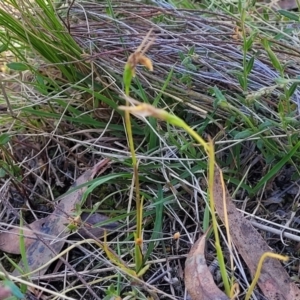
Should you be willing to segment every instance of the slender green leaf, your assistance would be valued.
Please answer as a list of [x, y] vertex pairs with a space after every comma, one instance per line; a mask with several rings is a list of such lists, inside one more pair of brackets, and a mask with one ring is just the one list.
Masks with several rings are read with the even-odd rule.
[[285, 164], [289, 162], [300, 146], [300, 140], [291, 150], [290, 152], [285, 155], [284, 156], [265, 176], [263, 176], [256, 186], [253, 188], [252, 193], [252, 194], [256, 194], [263, 186], [265, 184], [276, 175]]
[[187, 56], [183, 59], [182, 64], [184, 66], [185, 66], [191, 62], [191, 58], [188, 56]]
[[[125, 173], [119, 173], [117, 174], [111, 174], [103, 176], [100, 177], [88, 182], [89, 187], [87, 188], [82, 197], [82, 203], [84, 203], [84, 202], [88, 196], [94, 189], [103, 184], [113, 180], [114, 181], [118, 178], [124, 178], [122, 179], [129, 178], [130, 178], [131, 174]], [[80, 186], [77, 186], [76, 189], [81, 188]]]
[[262, 44], [264, 47], [275, 69], [279, 71], [282, 71], [283, 69], [279, 60], [276, 55], [271, 49], [269, 42], [267, 39], [262, 39]]
[[178, 54], [180, 59], [182, 62], [185, 58], [185, 56], [183, 52], [179, 51], [179, 52]]
[[205, 207], [203, 220], [202, 229], [203, 227], [203, 232], [206, 232], [208, 229], [210, 225], [210, 209], [209, 205], [206, 205]]
[[223, 102], [227, 102], [227, 101], [221, 90], [216, 86], [214, 86], [213, 91], [215, 95], [216, 99], [216, 101], [214, 101], [214, 108], [217, 108], [220, 103]]
[[278, 10], [277, 12], [283, 16], [291, 20], [299, 22], [300, 21], [300, 17], [299, 14], [285, 10]]
[[7, 66], [9, 69], [17, 71], [24, 71], [29, 69], [27, 65], [23, 63], [17, 62], [10, 62], [12, 63], [8, 63]]
[[0, 136], [0, 146], [2, 146], [8, 143], [9, 142], [11, 137], [10, 136], [8, 133], [2, 133]]
[[253, 34], [246, 40], [245, 47], [246, 52], [250, 50], [253, 44], [255, 38], [257, 34], [258, 33], [255, 33]]
[[0, 47], [0, 53], [4, 52], [8, 50], [8, 43], [4, 43], [6, 44], [2, 44]]
[[161, 186], [158, 186], [157, 197], [158, 198], [154, 199], [155, 203], [155, 219], [151, 237], [146, 254], [145, 253], [143, 265], [146, 261], [147, 261], [152, 252], [157, 244], [159, 240], [162, 236], [162, 225], [164, 206], [163, 195], [163, 191]]
[[7, 174], [7, 173], [4, 168], [0, 167], [0, 178], [2, 178], [6, 176]]
[[123, 76], [123, 81], [125, 89], [125, 93], [129, 95], [129, 91], [130, 89], [131, 83], [133, 76], [133, 72], [134, 72], [131, 67], [127, 64], [126, 64], [124, 69]]
[[[100, 122], [94, 119], [87, 115], [78, 117], [79, 118], [67, 116], [65, 115], [63, 119], [79, 124], [87, 126], [93, 126], [96, 128], [105, 128], [109, 129], [117, 136], [124, 136], [124, 128], [122, 125], [110, 124], [108, 127], [106, 122]], [[61, 119], [62, 115], [57, 113], [47, 112], [30, 108], [22, 108], [22, 112], [26, 112], [30, 115], [35, 115], [41, 117], [50, 118]], [[133, 133], [136, 134], [140, 135], [144, 135], [144, 133], [143, 129], [137, 126], [133, 128]]]
[[189, 49], [188, 53], [189, 55], [193, 55], [195, 51], [195, 45], [194, 45]]
[[234, 137], [234, 139], [244, 139], [252, 135], [253, 135], [253, 130], [251, 129], [247, 129], [245, 130], [244, 130], [240, 132], [237, 133]]
[[254, 64], [254, 60], [255, 60], [254, 56], [252, 56], [247, 63], [246, 68], [246, 74], [249, 75], [252, 70]]
[[263, 9], [263, 19], [268, 22], [270, 18], [269, 13], [266, 9]]
[[238, 11], [241, 15], [243, 7], [243, 2], [242, 4], [243, 0], [238, 0]]
[[293, 95], [298, 85], [298, 83], [293, 83], [289, 88], [287, 92], [287, 96], [290, 97]]
[[247, 89], [246, 88], [246, 81], [244, 77], [242, 76], [244, 75], [238, 75], [238, 79], [239, 83], [243, 90]]

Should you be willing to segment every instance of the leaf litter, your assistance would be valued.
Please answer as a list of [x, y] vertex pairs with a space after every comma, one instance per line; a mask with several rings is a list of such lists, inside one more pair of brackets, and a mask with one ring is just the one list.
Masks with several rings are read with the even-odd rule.
[[[120, 225], [118, 222], [110, 222], [103, 226], [99, 227], [98, 224], [109, 220], [110, 218], [102, 214], [97, 213], [93, 213], [81, 212], [80, 218], [79, 225], [82, 224], [88, 231], [90, 233], [89, 235], [86, 230], [82, 228], [78, 228], [78, 230], [69, 236], [73, 239], [90, 238], [91, 233], [94, 237], [99, 237], [103, 236], [105, 230], [112, 230], [116, 228]], [[20, 242], [18, 237], [20, 234], [20, 229], [18, 226], [7, 231], [0, 233], [0, 250], [11, 254], [20, 255]], [[37, 238], [35, 233], [41, 233], [41, 228], [46, 218], [42, 218], [33, 222], [28, 226], [25, 225], [22, 229], [24, 238], [25, 245], [25, 249], [28, 249], [30, 246]], [[45, 233], [44, 237], [53, 238], [52, 234], [48, 236]]]
[[190, 296], [191, 296], [192, 300], [228, 300], [229, 298], [217, 287], [215, 283], [212, 275], [206, 263], [205, 256], [204, 257], [205, 247], [206, 233], [201, 236], [191, 249], [186, 260], [185, 265], [185, 284]]
[[[58, 254], [59, 254], [67, 238], [71, 233], [66, 229], [69, 222], [69, 216], [73, 214], [76, 204], [79, 204], [85, 191], [88, 186], [84, 186], [75, 190], [73, 189], [80, 186], [94, 178], [96, 174], [103, 173], [109, 165], [109, 159], [104, 159], [97, 164], [91, 169], [83, 173], [75, 182], [66, 194], [60, 200], [53, 213], [44, 218], [35, 221], [29, 225], [22, 227], [23, 232], [28, 263], [29, 271], [39, 270], [38, 274], [42, 275], [46, 272], [48, 267], [39, 269], [44, 265]], [[20, 240], [18, 236], [20, 233], [20, 228], [15, 227], [8, 231], [0, 233], [0, 250], [14, 254], [20, 254]], [[108, 218], [100, 214], [94, 214], [82, 213], [81, 219], [91, 225], [108, 220]], [[103, 228], [92, 228], [92, 225], [88, 231], [93, 235], [98, 236], [103, 233]], [[83, 228], [78, 231], [78, 235], [84, 238], [92, 236]], [[110, 223], [109, 229], [119, 225], [116, 223]], [[15, 269], [13, 275], [20, 275], [19, 269]], [[24, 266], [21, 261], [19, 265], [21, 270], [24, 270]], [[74, 190], [73, 193], [69, 191]]]
[[[248, 220], [236, 209], [226, 188], [224, 199], [223, 197], [222, 172], [217, 166], [214, 177], [214, 199], [216, 212], [224, 224], [228, 224], [230, 236], [233, 244], [235, 245], [247, 266], [252, 278], [254, 278], [258, 265], [260, 259], [263, 254], [270, 251], [269, 246], [258, 232]], [[192, 247], [186, 261], [185, 268], [185, 283], [192, 300], [222, 300], [229, 299], [216, 285], [206, 263], [204, 254], [206, 233], [199, 238], [199, 239]], [[278, 260], [273, 258], [267, 258], [263, 263], [260, 275], [258, 281], [258, 285], [265, 297], [270, 300], [296, 300], [300, 299], [300, 291], [297, 286], [290, 278], [287, 272]], [[227, 216], [227, 220], [225, 220], [225, 212]], [[224, 210], [224, 204], [227, 206]]]

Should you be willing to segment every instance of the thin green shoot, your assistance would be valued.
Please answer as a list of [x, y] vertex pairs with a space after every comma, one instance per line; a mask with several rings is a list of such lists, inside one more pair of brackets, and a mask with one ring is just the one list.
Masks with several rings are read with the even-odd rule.
[[[143, 262], [142, 247], [143, 239], [141, 230], [142, 224], [142, 213], [143, 209], [142, 204], [143, 201], [140, 198], [140, 189], [138, 169], [138, 164], [135, 152], [132, 130], [131, 120], [129, 111], [125, 111], [125, 124], [128, 142], [132, 158], [133, 174], [136, 202], [136, 215], [137, 229], [135, 235], [135, 253], [136, 273], [140, 273], [143, 268]], [[129, 96], [132, 80], [135, 75], [135, 70], [138, 64], [142, 64], [150, 70], [154, 69], [153, 68], [151, 60], [144, 55], [153, 42], [153, 38], [149, 40], [152, 30], [150, 30], [136, 51], [129, 56], [126, 64], [124, 70], [123, 76], [123, 80], [125, 91], [125, 95]], [[126, 101], [126, 106], [129, 107], [129, 103], [130, 102]]]
[[158, 109], [150, 105], [145, 103], [141, 103], [129, 97], [126, 97], [127, 101], [137, 106], [121, 106], [118, 108], [127, 111], [137, 116], [146, 117], [152, 116], [156, 118], [167, 122], [183, 129], [195, 139], [204, 149], [207, 154], [209, 163], [208, 169], [209, 175], [208, 183], [209, 191], [209, 201], [211, 216], [212, 216], [213, 230], [215, 238], [215, 242], [218, 260], [224, 285], [226, 294], [229, 296], [231, 290], [227, 274], [225, 265], [224, 256], [221, 248], [217, 224], [217, 220], [215, 214], [215, 210], [213, 193], [214, 171], [215, 163], [214, 148], [212, 142], [208, 143], [204, 141], [204, 139], [199, 136], [197, 132], [196, 132], [181, 119], [175, 115], [171, 114], [166, 111], [162, 109]]

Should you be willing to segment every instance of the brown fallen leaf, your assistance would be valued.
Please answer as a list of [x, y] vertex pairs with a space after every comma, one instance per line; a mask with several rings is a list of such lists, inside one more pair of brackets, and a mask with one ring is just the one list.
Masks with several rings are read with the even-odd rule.
[[[117, 228], [120, 224], [117, 222], [112, 222], [106, 225], [100, 227], [96, 226], [99, 223], [109, 220], [107, 216], [97, 213], [92, 213], [92, 214], [83, 212], [80, 217], [81, 217], [81, 221], [86, 230], [79, 228], [79, 230], [73, 234], [69, 235], [69, 238], [74, 239], [86, 238], [90, 238], [90, 235], [88, 235], [87, 231], [94, 236], [98, 238], [102, 237], [105, 230], [112, 230]], [[11, 229], [0, 233], [0, 250], [7, 253], [19, 255], [20, 253], [20, 242], [19, 240], [20, 228], [13, 228]], [[33, 222], [27, 226], [26, 225], [23, 227], [23, 231], [25, 246], [26, 249], [28, 249], [32, 243], [33, 243], [38, 239], [36, 235], [42, 233], [41, 229], [43, 225], [47, 220], [46, 218], [42, 218]], [[49, 235], [43, 234], [43, 237], [47, 239], [53, 239], [53, 236]]]
[[[24, 229], [29, 236], [33, 238], [33, 234], [37, 237], [33, 241], [29, 238], [27, 242], [29, 245], [26, 253], [28, 262], [29, 271], [33, 271], [41, 267], [58, 254], [61, 250], [69, 233], [66, 227], [69, 223], [68, 216], [72, 215], [75, 208], [75, 205], [81, 201], [83, 194], [87, 187], [84, 186], [68, 194], [68, 193], [60, 199], [60, 203], [56, 207], [52, 214], [40, 220], [36, 221], [32, 228], [30, 224], [31, 233], [25, 229]], [[90, 170], [88, 170], [78, 178], [72, 187], [72, 189], [85, 183], [92, 179], [97, 173], [102, 172], [108, 167], [109, 159], [104, 159], [96, 165]], [[46, 271], [48, 267], [46, 267], [38, 272], [39, 275], [43, 275]], [[12, 274], [16, 276], [20, 275], [19, 271], [16, 268]], [[19, 267], [24, 270], [23, 262], [19, 262]]]
[[[1, 232], [0, 235], [0, 250], [11, 254], [16, 254], [16, 255], [20, 254], [20, 237], [19, 239], [20, 232], [20, 228], [15, 227], [6, 231]], [[35, 232], [37, 232], [38, 233], [43, 223], [45, 218], [42, 218], [30, 224], [30, 228], [25, 225], [23, 228], [23, 232], [25, 245], [25, 248], [28, 249], [31, 244], [36, 240], [36, 236]]]
[[[230, 233], [232, 241], [237, 248], [239, 253], [243, 258], [249, 269], [250, 273], [253, 278], [257, 268], [260, 257], [266, 252], [270, 252], [270, 248], [261, 236], [249, 221], [245, 219], [242, 213], [237, 210], [231, 199], [227, 190], [226, 191], [226, 207]], [[286, 271], [277, 259], [267, 258], [263, 264], [263, 266], [258, 283], [259, 286], [262, 292], [268, 300], [300, 300], [300, 291], [294, 282], [292, 282]], [[223, 194], [221, 177], [221, 170], [217, 167], [216, 167], [214, 179], [214, 196], [215, 206], [217, 213], [223, 222], [225, 218], [223, 200]]]
[[187, 257], [185, 264], [185, 274], [184, 278], [186, 287], [189, 294], [192, 300], [229, 300], [225, 293], [222, 292], [216, 285], [214, 281], [210, 271], [206, 264], [205, 256], [204, 256], [206, 233], [199, 238], [199, 239], [193, 246], [190, 251]]

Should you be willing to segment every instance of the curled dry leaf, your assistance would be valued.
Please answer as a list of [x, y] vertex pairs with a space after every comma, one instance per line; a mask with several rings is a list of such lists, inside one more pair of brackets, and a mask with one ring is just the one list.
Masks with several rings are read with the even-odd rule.
[[[215, 172], [214, 181], [214, 197], [216, 212], [225, 224], [225, 211], [228, 218], [229, 228], [232, 241], [237, 248], [239, 253], [243, 258], [249, 269], [250, 273], [253, 278], [257, 268], [260, 257], [266, 252], [270, 251], [269, 247], [262, 237], [248, 220], [244, 218], [243, 214], [237, 210], [231, 199], [227, 190], [226, 191], [225, 203], [223, 205], [223, 194], [221, 174], [221, 170], [217, 167]], [[265, 297], [269, 300], [300, 300], [300, 291], [294, 282], [292, 282], [286, 271], [277, 259], [269, 258], [264, 261], [258, 284]]]
[[206, 234], [199, 238], [199, 239], [193, 246], [190, 251], [186, 260], [185, 265], [185, 285], [190, 295], [192, 300], [229, 300], [229, 298], [218, 288], [214, 282], [213, 278], [207, 266], [204, 254]]

